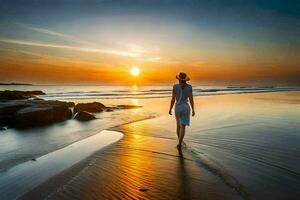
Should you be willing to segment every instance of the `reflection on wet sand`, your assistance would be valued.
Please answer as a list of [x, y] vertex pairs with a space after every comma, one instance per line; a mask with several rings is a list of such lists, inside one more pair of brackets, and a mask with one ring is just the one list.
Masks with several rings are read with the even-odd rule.
[[179, 182], [182, 184], [178, 187], [180, 187], [180, 190], [178, 191], [182, 191], [185, 198], [187, 199], [191, 199], [190, 189], [191, 187], [189, 183], [189, 175], [188, 170], [186, 170], [185, 163], [184, 155], [183, 154], [182, 149], [178, 149], [178, 155], [179, 153], [178, 160], [179, 161], [178, 164], [177, 172], [178, 178], [178, 182]]
[[233, 191], [220, 182], [220, 180], [209, 172], [197, 166], [190, 155], [187, 150], [179, 151], [176, 148], [176, 140], [164, 138], [158, 138], [145, 135], [139, 131], [147, 129], [146, 124], [140, 123], [133, 123], [116, 128], [125, 134], [124, 139], [100, 152], [95, 155], [94, 160], [74, 178], [56, 192], [47, 197], [50, 199], [71, 199], [75, 198], [80, 199], [203, 199], [231, 199], [236, 195]]

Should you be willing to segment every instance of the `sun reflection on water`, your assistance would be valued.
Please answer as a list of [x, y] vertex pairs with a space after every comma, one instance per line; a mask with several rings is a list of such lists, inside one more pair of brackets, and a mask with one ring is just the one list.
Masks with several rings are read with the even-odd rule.
[[131, 102], [132, 100], [132, 104], [137, 106], [141, 104], [139, 104], [139, 99], [132, 99]]

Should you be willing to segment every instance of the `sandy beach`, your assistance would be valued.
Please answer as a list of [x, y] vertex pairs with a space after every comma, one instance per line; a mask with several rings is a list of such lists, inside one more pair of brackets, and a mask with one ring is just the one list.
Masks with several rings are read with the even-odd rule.
[[[212, 199], [230, 199], [239, 195], [234, 191], [222, 184], [220, 180], [207, 170], [198, 166], [186, 150], [183, 150], [182, 155], [178, 155], [178, 151], [175, 147], [176, 141], [168, 139], [141, 136], [134, 134], [127, 134], [121, 142], [95, 154], [91, 164], [82, 168], [68, 183], [58, 190], [53, 189], [49, 191], [47, 182], [21, 199], [30, 199], [38, 197], [53, 199], [145, 199], [193, 199], [197, 198]], [[123, 127], [129, 131], [132, 128], [128, 125]], [[54, 177], [50, 182], [56, 182]], [[62, 178], [58, 176], [57, 179]]]
[[[187, 146], [180, 152], [176, 149], [175, 122], [173, 117], [166, 114], [168, 99], [145, 100], [138, 102], [145, 107], [134, 112], [156, 113], [157, 117], [116, 126], [109, 129], [122, 132], [125, 136], [116, 143], [102, 149], [78, 163], [50, 178], [45, 182], [21, 197], [21, 199], [265, 199], [281, 199], [285, 197], [296, 200], [299, 195], [299, 157], [299, 122], [296, 117], [300, 110], [299, 104], [300, 92], [273, 92], [275, 93], [243, 94], [197, 97], [197, 115], [193, 118], [185, 139]], [[152, 107], [147, 106], [151, 101]]]

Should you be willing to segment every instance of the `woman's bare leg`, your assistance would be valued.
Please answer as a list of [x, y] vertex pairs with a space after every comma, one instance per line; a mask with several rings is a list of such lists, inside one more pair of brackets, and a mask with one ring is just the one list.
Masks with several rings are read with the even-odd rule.
[[178, 139], [180, 138], [180, 129], [181, 127], [179, 123], [177, 123], [177, 126], [176, 131]]
[[179, 137], [180, 135], [179, 140], [179, 144], [177, 145], [181, 146], [183, 139], [185, 135], [185, 129], [186, 125], [182, 124], [181, 124], [180, 128], [180, 132]]

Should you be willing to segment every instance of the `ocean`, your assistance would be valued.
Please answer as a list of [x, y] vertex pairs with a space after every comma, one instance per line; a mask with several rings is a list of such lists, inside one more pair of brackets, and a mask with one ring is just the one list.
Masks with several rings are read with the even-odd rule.
[[[170, 97], [172, 93], [172, 85], [166, 86], [135, 86], [137, 85], [129, 86], [74, 86], [46, 85], [29, 85], [17, 86], [13, 85], [9, 86], [4, 86], [0, 86], [0, 90], [40, 90], [44, 91], [48, 95], [43, 95], [43, 99], [74, 100], [74, 101], [81, 100], [93, 100], [97, 99], [101, 100], [106, 99], [131, 99], [138, 98], [136, 99], [153, 98], [161, 98]], [[203, 96], [216, 95], [233, 94], [252, 93], [267, 92], [290, 91], [296, 91], [300, 89], [300, 86], [194, 86], [193, 89], [194, 96]]]

